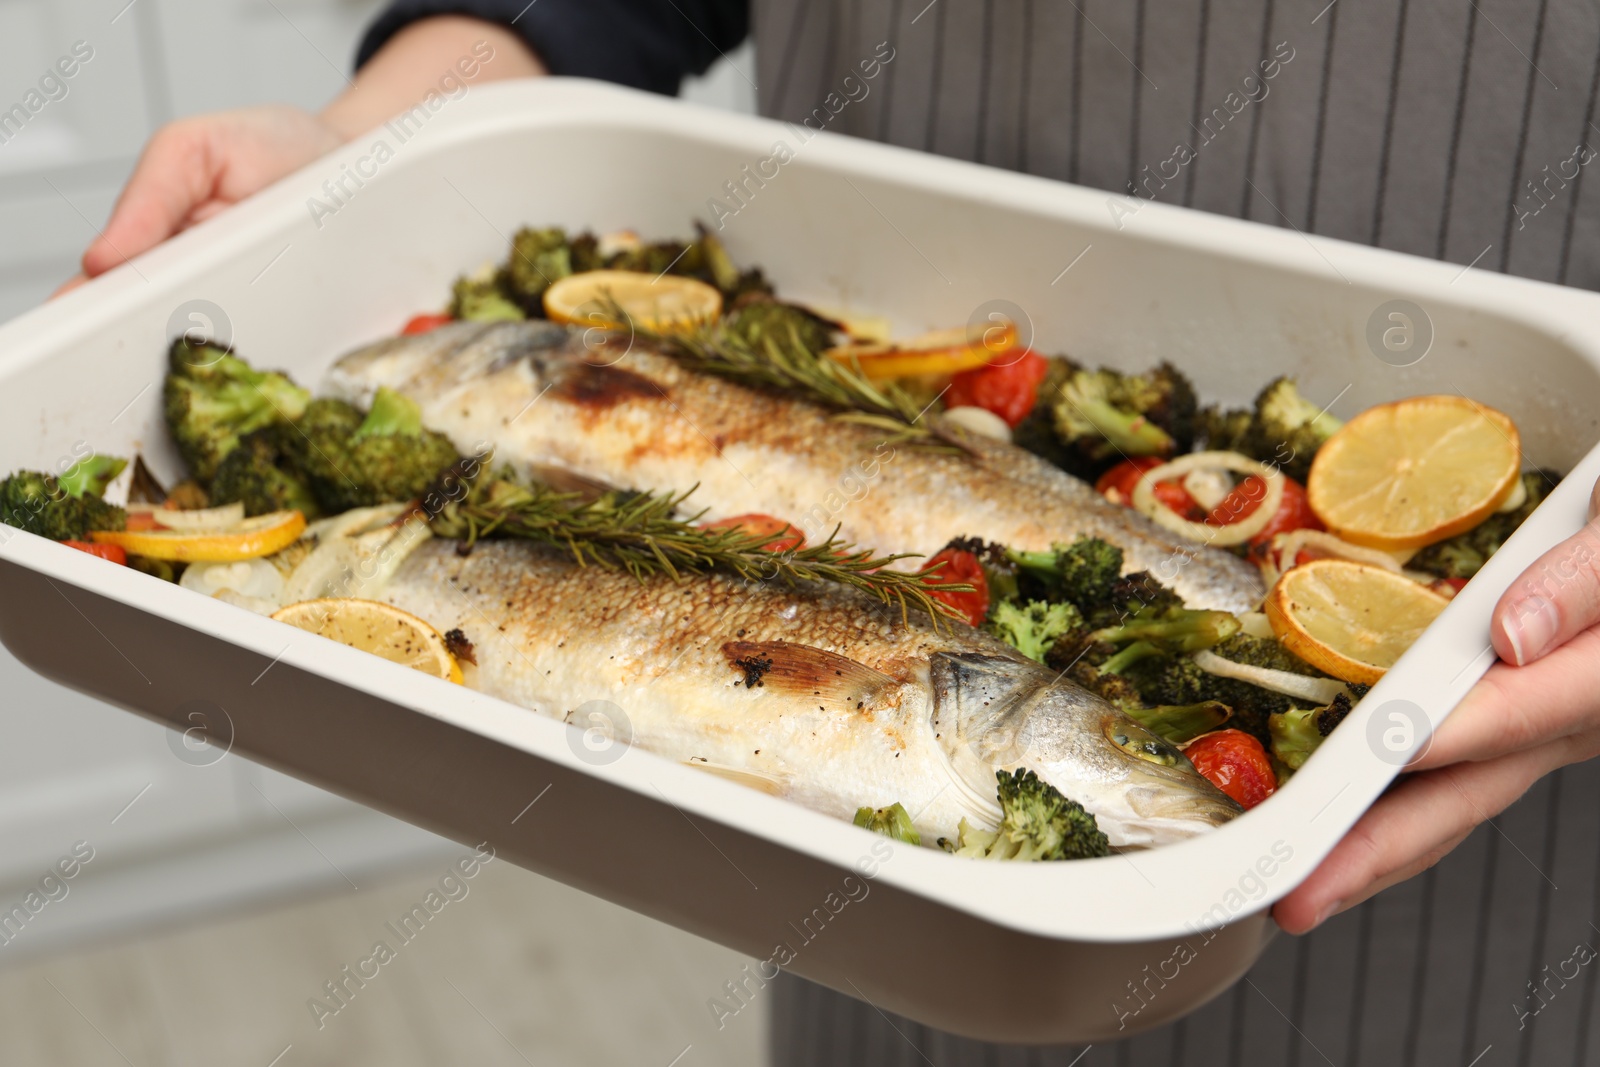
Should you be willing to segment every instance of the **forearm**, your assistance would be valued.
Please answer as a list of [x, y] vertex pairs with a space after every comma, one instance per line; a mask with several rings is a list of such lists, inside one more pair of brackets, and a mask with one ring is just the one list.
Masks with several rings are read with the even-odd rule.
[[353, 85], [330, 104], [320, 117], [348, 141], [419, 102], [430, 90], [439, 91], [441, 79], [451, 76], [465, 84], [474, 85], [496, 80], [547, 75], [544, 65], [517, 33], [499, 24], [461, 16], [439, 16], [418, 21], [395, 34], [358, 72]]

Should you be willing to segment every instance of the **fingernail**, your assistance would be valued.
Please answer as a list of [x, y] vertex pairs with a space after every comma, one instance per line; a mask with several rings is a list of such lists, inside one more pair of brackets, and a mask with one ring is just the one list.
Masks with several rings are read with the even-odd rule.
[[1313, 924], [1313, 928], [1321, 926], [1325, 922], [1339, 912], [1343, 907], [1343, 900], [1335, 900], [1326, 906], [1317, 916]]
[[1518, 603], [1514, 609], [1501, 617], [1500, 624], [1502, 632], [1511, 647], [1517, 665], [1525, 665], [1544, 653], [1557, 634], [1560, 622], [1555, 604], [1541, 596], [1531, 595]]

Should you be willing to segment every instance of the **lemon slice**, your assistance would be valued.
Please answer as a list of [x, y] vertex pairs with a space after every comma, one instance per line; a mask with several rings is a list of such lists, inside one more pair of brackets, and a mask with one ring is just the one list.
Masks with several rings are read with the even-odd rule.
[[245, 560], [273, 554], [293, 543], [305, 529], [305, 519], [300, 511], [281, 511], [243, 520], [228, 528], [214, 531], [176, 530], [92, 531], [90, 536], [95, 543], [119, 545], [129, 553], [160, 560], [194, 562], [228, 562]]
[[1460, 396], [1439, 395], [1412, 398], [1371, 408], [1354, 418], [1322, 445], [1313, 462], [1307, 485], [1309, 506], [1330, 529], [1351, 543], [1388, 550], [1417, 549], [1473, 528], [1494, 512], [1515, 489], [1521, 464], [1520, 439], [1516, 427], [1505, 414]]
[[1420, 584], [1382, 567], [1338, 559], [1320, 559], [1300, 565], [1282, 575], [1263, 606], [1272, 630], [1290, 651], [1327, 673], [1350, 683], [1375, 684], [1443, 610], [1449, 601]]
[[718, 290], [698, 280], [674, 275], [656, 275], [630, 271], [604, 270], [573, 274], [547, 287], [543, 299], [546, 315], [553, 321], [574, 325], [620, 327], [626, 324], [614, 322], [609, 305], [614, 304], [645, 329], [658, 333], [684, 331], [714, 320], [721, 314], [722, 298]]
[[1018, 331], [1014, 324], [1006, 322], [980, 330], [973, 328], [955, 328], [932, 332], [899, 342], [845, 344], [828, 350], [826, 354], [835, 361], [859, 367], [863, 375], [871, 381], [882, 381], [917, 375], [949, 375], [986, 366], [1018, 346]]
[[274, 613], [273, 619], [433, 676], [462, 685], [463, 677], [459, 664], [446, 646], [445, 638], [425, 620], [387, 604], [363, 599], [325, 598], [291, 604]]

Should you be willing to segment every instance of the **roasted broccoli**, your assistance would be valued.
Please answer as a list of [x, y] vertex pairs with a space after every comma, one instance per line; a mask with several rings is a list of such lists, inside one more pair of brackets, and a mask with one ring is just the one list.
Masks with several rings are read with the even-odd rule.
[[309, 403], [294, 432], [281, 436], [294, 467], [303, 473], [318, 503], [327, 513], [412, 499], [428, 488], [437, 475], [460, 457], [446, 436], [424, 429], [416, 403], [387, 388], [379, 389], [367, 414], [340, 400], [322, 398]]
[[1288, 476], [1303, 482], [1308, 475], [1314, 456], [1323, 443], [1343, 426], [1342, 422], [1303, 396], [1291, 378], [1281, 377], [1271, 382], [1258, 394], [1252, 410], [1221, 411], [1212, 407], [1201, 414], [1199, 421], [1209, 449], [1239, 451], [1262, 462], [1276, 465]]
[[1190, 380], [1170, 364], [1164, 363], [1147, 374], [1124, 375], [1108, 370], [1077, 370], [1058, 387], [1051, 404], [1055, 428], [1063, 443], [1099, 464], [1130, 456], [1168, 455], [1188, 449], [1193, 440], [1197, 413], [1196, 395]]
[[320, 509], [307, 481], [294, 467], [287, 450], [283, 446], [284, 434], [295, 434], [294, 430], [281, 427], [269, 427], [244, 436], [238, 445], [224, 457], [212, 482], [209, 498], [215, 504], [243, 503], [247, 516], [256, 516], [282, 510], [300, 510], [308, 520], [319, 517]]
[[498, 277], [498, 291], [513, 300], [529, 317], [543, 317], [543, 294], [549, 286], [573, 273], [571, 252], [564, 230], [552, 227], [543, 229], [523, 228], [513, 238], [508, 260]]
[[1543, 500], [1558, 479], [1547, 472], [1527, 472], [1522, 475], [1524, 502], [1512, 511], [1494, 514], [1471, 530], [1422, 549], [1407, 564], [1410, 568], [1445, 578], [1467, 579], [1473, 577], [1490, 557], [1502, 546]]
[[1292, 707], [1269, 718], [1272, 754], [1291, 770], [1299, 770], [1322, 742], [1344, 719], [1353, 708], [1350, 698], [1341, 693], [1326, 707], [1310, 709]]
[[227, 349], [208, 343], [198, 343], [182, 336], [174, 342], [169, 355], [169, 368], [164, 385], [164, 408], [166, 421], [175, 443], [196, 479], [209, 484], [224, 456], [235, 447], [244, 434], [301, 417], [311, 396], [280, 373], [255, 370]]
[[1101, 612], [1112, 599], [1117, 585], [1122, 579], [1123, 556], [1120, 548], [1096, 538], [1082, 537], [1070, 544], [1056, 544], [1050, 551], [1030, 552], [1008, 551], [1005, 556], [1020, 571], [1021, 594], [1033, 599], [1064, 599], [1074, 604], [1086, 618]]
[[897, 802], [887, 807], [875, 809], [869, 806], [859, 808], [853, 820], [854, 825], [914, 846], [921, 844], [921, 838], [903, 804]]
[[813, 355], [819, 355], [833, 344], [838, 326], [801, 306], [769, 300], [752, 300], [728, 316], [724, 326], [727, 333], [759, 352], [764, 350], [769, 339], [789, 350], [796, 348]]
[[1029, 658], [1041, 663], [1045, 662], [1047, 654], [1059, 638], [1081, 627], [1082, 619], [1076, 608], [1069, 602], [1030, 601], [1021, 606], [1010, 600], [998, 600], [993, 603], [986, 628]]
[[[83, 540], [90, 530], [122, 530], [126, 522], [126, 512], [121, 508], [107, 503], [94, 488], [103, 489], [109, 477], [103, 479], [93, 474], [73, 475], [84, 464], [80, 463], [59, 478], [36, 472], [17, 472], [0, 483], [0, 522], [54, 540]], [[76, 492], [70, 492], [64, 486], [70, 477]]]
[[[1268, 717], [1293, 707], [1292, 698], [1239, 680], [1221, 677], [1201, 669], [1188, 655], [1148, 657], [1123, 668], [1119, 672], [1136, 686], [1147, 705], [1186, 705], [1215, 700], [1233, 709], [1232, 725], [1256, 736], [1265, 745], [1271, 745]], [[1241, 633], [1233, 636], [1210, 650], [1215, 654], [1231, 661], [1315, 677], [1327, 677], [1271, 639], [1256, 638]]]
[[502, 293], [495, 275], [491, 273], [462, 276], [453, 285], [450, 313], [453, 318], [465, 321], [486, 322], [523, 320], [526, 316], [521, 306]]
[[1011, 773], [997, 772], [998, 797], [1003, 813], [998, 832], [980, 831], [961, 819], [958, 842], [950, 849], [958, 855], [983, 859], [1034, 861], [1091, 858], [1110, 854], [1109, 841], [1089, 812], [1042, 780], [1030, 769]]

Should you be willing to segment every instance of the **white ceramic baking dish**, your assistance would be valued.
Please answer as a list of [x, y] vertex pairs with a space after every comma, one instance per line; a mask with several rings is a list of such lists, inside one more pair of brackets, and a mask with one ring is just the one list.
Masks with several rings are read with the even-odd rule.
[[[1014, 1041], [1102, 1040], [1168, 1021], [1223, 990], [1250, 966], [1273, 928], [1265, 910], [1303, 878], [1395, 776], [1399, 764], [1490, 664], [1486, 620], [1503, 585], [1540, 552], [1579, 527], [1599, 467], [1600, 343], [1597, 297], [841, 138], [582, 82], [554, 80], [473, 90], [405, 131], [386, 127], [85, 288], [0, 328], [0, 469], [56, 466], [85, 446], [117, 454], [141, 449], [164, 477], [177, 471], [160, 423], [159, 382], [169, 337], [194, 324], [212, 328], [252, 360], [314, 382], [337, 355], [440, 303], [453, 276], [503, 252], [510, 233], [525, 222], [671, 236], [720, 214], [733, 256], [765, 267], [786, 295], [891, 315], [903, 330], [951, 325], [998, 298], [1024, 309], [1039, 349], [1132, 368], [1166, 357], [1192, 373], [1203, 396], [1240, 402], [1284, 371], [1341, 415], [1405, 394], [1457, 391], [1496, 404], [1518, 419], [1530, 461], [1574, 473], [1283, 791], [1259, 809], [1207, 837], [1153, 852], [1066, 864], [996, 866], [907, 847], [639, 750], [597, 766], [574, 729], [25, 534], [0, 527], [0, 640], [47, 677], [184, 730], [196, 706], [225, 709], [235, 751], [466, 843], [488, 842], [513, 861], [941, 1029]], [[1367, 336], [1394, 300], [1410, 301], [1420, 343], [1378, 359]], [[1423, 730], [1407, 737], [1403, 713], [1414, 705]], [[728, 181], [744, 181], [743, 205], [728, 199]]]

